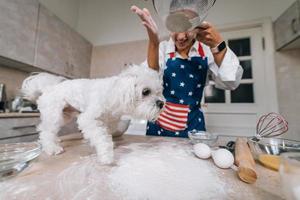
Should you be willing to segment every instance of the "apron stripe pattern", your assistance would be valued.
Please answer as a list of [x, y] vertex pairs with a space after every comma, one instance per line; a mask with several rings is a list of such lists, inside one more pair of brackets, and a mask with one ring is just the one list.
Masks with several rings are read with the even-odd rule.
[[168, 102], [166, 102], [165, 108], [158, 118], [157, 123], [163, 128], [167, 130], [175, 132], [176, 131], [184, 130], [186, 128], [186, 124], [188, 119], [189, 107], [188, 105], [176, 104]]

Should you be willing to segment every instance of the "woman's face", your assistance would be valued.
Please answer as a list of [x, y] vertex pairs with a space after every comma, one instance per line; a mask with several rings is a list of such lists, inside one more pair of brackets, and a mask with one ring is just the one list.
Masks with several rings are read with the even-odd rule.
[[179, 32], [181, 33], [175, 32], [171, 33], [171, 37], [173, 40], [177, 49], [178, 50], [180, 51], [185, 50], [189, 50], [190, 48], [193, 44], [194, 40], [196, 36], [196, 34], [192, 31], [189, 31], [185, 32]]
[[[171, 33], [171, 37], [173, 40], [176, 46], [177, 50], [181, 51], [184, 50], [189, 50], [189, 49], [193, 44], [195, 37], [196, 39], [196, 35], [195, 31], [191, 30], [192, 31], [180, 32], [173, 32]], [[184, 14], [187, 18], [192, 19], [198, 16], [199, 15], [195, 12], [189, 9], [183, 9], [181, 10], [177, 10], [176, 13], [180, 13]]]

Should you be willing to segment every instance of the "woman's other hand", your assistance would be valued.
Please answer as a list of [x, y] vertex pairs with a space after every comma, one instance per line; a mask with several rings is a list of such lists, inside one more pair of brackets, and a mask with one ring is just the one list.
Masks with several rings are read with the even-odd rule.
[[216, 29], [214, 26], [207, 22], [203, 22], [201, 25], [195, 28], [196, 38], [197, 40], [203, 43], [211, 48], [213, 48], [220, 44], [223, 40], [222, 36], [220, 34]]

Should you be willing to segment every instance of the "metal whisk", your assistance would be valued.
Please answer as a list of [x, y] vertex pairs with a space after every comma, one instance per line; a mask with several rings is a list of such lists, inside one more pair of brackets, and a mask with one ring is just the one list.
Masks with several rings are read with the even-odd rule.
[[288, 129], [288, 123], [284, 118], [284, 117], [276, 113], [272, 112], [271, 112], [260, 117], [256, 127], [256, 139], [265, 138], [275, 137], [281, 135], [287, 131]]

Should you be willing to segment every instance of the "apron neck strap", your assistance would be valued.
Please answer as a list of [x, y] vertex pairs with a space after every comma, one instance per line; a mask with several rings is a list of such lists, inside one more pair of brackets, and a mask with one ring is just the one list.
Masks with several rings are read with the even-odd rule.
[[198, 42], [198, 51], [199, 55], [203, 58], [205, 58], [205, 54], [202, 46], [200, 42]]
[[[200, 42], [198, 44], [198, 51], [199, 55], [203, 58], [205, 58], [205, 54], [202, 46]], [[171, 58], [171, 59], [175, 57], [175, 52], [171, 52], [170, 54], [169, 52], [169, 58]]]
[[175, 57], [175, 52], [171, 52], [170, 54], [169, 52], [169, 58], [171, 58], [171, 59]]

